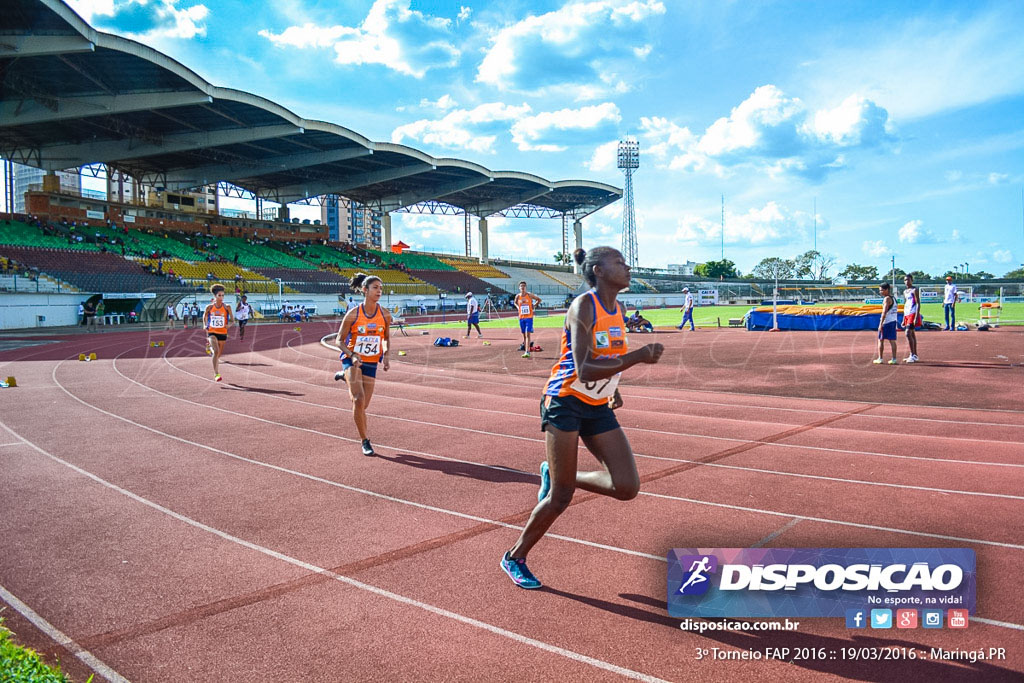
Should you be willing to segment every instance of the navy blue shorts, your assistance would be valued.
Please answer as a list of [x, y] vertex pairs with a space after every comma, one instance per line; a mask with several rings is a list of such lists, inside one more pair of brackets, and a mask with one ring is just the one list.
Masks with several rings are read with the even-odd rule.
[[882, 329], [879, 333], [879, 340], [897, 340], [897, 321], [893, 321], [883, 325]]
[[474, 313], [469, 315], [467, 319], [467, 323], [471, 325], [479, 324], [479, 313]]
[[[361, 364], [362, 374], [367, 377], [374, 378], [376, 377], [378, 363], [367, 363], [365, 362]], [[349, 356], [342, 354], [341, 357], [344, 371], [345, 371], [354, 366]]]
[[578, 432], [580, 436], [591, 436], [621, 428], [614, 413], [609, 404], [591, 405], [580, 400], [574, 396], [544, 396], [539, 404], [542, 421], [541, 428], [542, 432], [548, 424], [563, 432]]
[[533, 333], [533, 318], [521, 318], [519, 321], [521, 333]]

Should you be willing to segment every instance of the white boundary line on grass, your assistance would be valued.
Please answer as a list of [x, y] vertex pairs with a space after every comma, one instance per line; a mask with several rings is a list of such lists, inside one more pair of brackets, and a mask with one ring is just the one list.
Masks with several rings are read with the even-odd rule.
[[[61, 645], [92, 670], [112, 683], [129, 683], [129, 680], [121, 675], [90, 652], [79, 645], [72, 639], [54, 626], [0, 584], [0, 599], [10, 605], [38, 629], [43, 632], [55, 642]], [[40, 450], [33, 444], [23, 439], [19, 443]], [[21, 437], [12, 431], [0, 422], [7, 430], [16, 436]]]
[[[137, 502], [183, 523], [237, 545], [317, 574], [323, 575], [354, 588], [449, 619], [570, 660], [623, 676], [627, 678], [655, 683], [667, 683], [662, 679], [563, 648], [469, 617], [350, 578], [238, 537], [183, 515], [121, 487], [56, 456], [20, 436], [0, 421], [4, 428], [20, 438], [30, 447], [65, 467]], [[116, 678], [111, 679], [118, 683], [125, 680], [106, 667]], [[54, 634], [64, 635], [54, 629]], [[102, 663], [96, 660], [98, 664], [105, 667]]]

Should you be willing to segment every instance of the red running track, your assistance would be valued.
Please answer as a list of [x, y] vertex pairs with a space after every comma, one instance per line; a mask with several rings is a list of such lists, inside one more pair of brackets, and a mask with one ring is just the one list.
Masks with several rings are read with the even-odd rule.
[[[554, 330], [539, 332], [546, 352], [521, 360], [512, 333], [497, 333], [489, 347], [471, 339], [458, 349], [434, 349], [426, 337], [398, 338], [395, 347], [409, 353], [380, 378], [369, 413], [377, 458], [361, 457], [344, 389], [331, 379], [337, 360], [317, 342], [327, 325], [253, 327], [245, 344], [229, 341], [223, 384], [214, 384], [198, 332], [122, 333], [54, 339], [51, 344], [0, 352], [0, 373], [17, 375], [21, 387], [0, 391], [3, 492], [0, 498], [0, 600], [11, 605], [4, 617], [20, 639], [59, 661], [79, 681], [94, 672], [114, 680], [348, 680], [697, 679], [1020, 680], [1024, 672], [1021, 636], [1024, 612], [1015, 570], [1024, 559], [1024, 406], [1019, 392], [1023, 335], [1010, 329], [983, 335], [922, 335], [922, 365], [873, 368], [869, 334], [757, 334], [731, 330], [653, 336], [668, 345], [664, 364], [628, 374], [620, 417], [638, 457], [644, 490], [629, 504], [581, 493], [530, 558], [546, 589], [531, 593], [514, 588], [496, 565], [533, 507], [543, 449], [537, 415], [540, 388], [557, 348]], [[966, 631], [849, 631], [836, 620], [803, 620], [798, 632], [683, 632], [664, 610], [665, 551], [672, 547], [965, 546], [978, 552], [978, 616]], [[760, 649], [770, 646], [838, 649], [861, 646], [918, 648], [923, 659], [860, 663], [837, 661], [695, 661], [697, 648]], [[929, 661], [929, 648], [1007, 647], [1007, 660], [971, 662]], [[79, 363], [78, 352], [98, 352], [95, 363]]]

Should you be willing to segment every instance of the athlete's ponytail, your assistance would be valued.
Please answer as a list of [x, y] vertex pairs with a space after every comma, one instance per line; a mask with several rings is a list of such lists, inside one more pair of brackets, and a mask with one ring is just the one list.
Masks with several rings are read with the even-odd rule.
[[573, 258], [578, 265], [582, 266], [583, 275], [585, 279], [590, 286], [596, 286], [596, 282], [597, 278], [594, 272], [594, 267], [602, 262], [604, 258], [616, 252], [613, 247], [605, 246], [598, 246], [588, 252], [581, 248], [575, 250], [573, 254]]
[[377, 281], [383, 284], [381, 278], [375, 275], [370, 275], [360, 272], [353, 276], [350, 280], [350, 288], [354, 291], [364, 293], [369, 286], [373, 281]]

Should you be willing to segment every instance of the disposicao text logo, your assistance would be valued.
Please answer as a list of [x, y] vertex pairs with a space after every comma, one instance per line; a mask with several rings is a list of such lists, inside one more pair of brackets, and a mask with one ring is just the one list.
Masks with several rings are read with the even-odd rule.
[[850, 610], [943, 609], [957, 608], [969, 613], [974, 613], [976, 596], [974, 551], [969, 549], [929, 548], [728, 548], [694, 549], [673, 549], [668, 555], [667, 593], [669, 613], [675, 617], [850, 617]]

